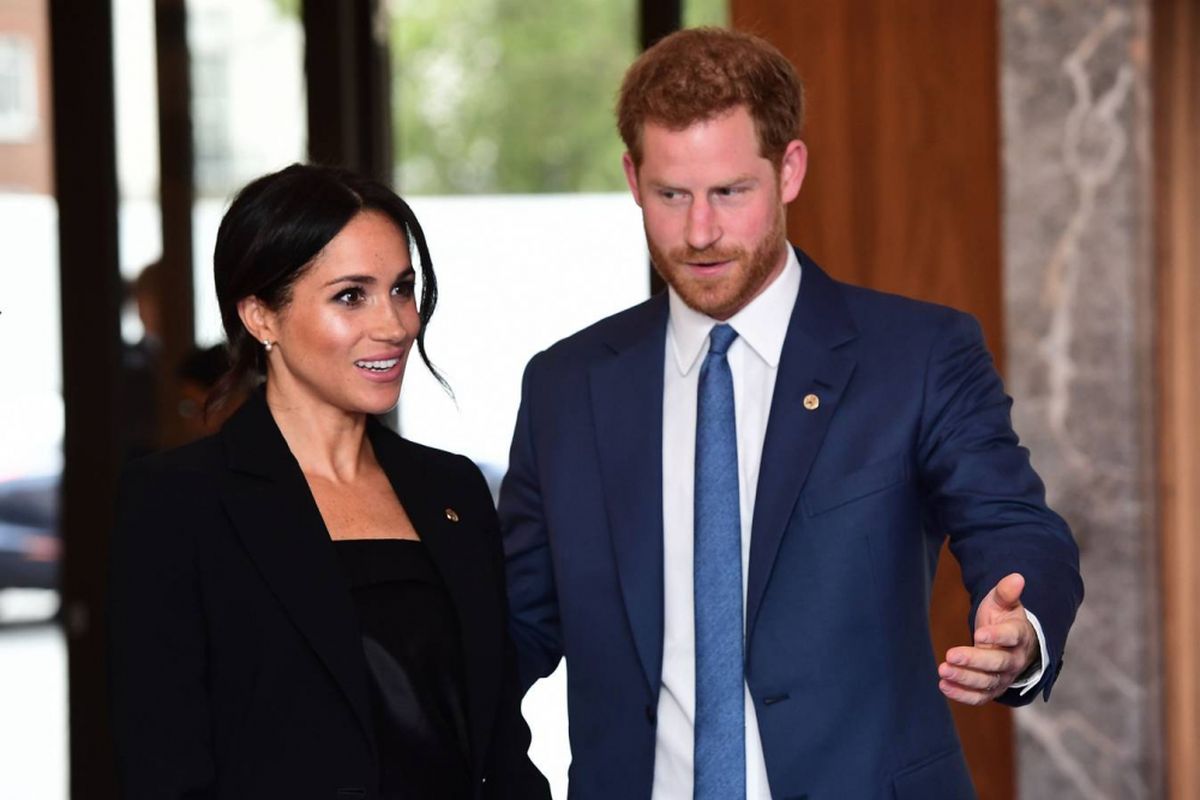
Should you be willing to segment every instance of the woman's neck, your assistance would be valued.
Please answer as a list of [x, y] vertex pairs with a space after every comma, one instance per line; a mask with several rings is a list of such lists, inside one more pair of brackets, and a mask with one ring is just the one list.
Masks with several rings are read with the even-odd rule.
[[266, 387], [266, 400], [273, 417], [293, 455], [306, 475], [336, 482], [351, 482], [359, 473], [361, 468], [372, 459], [366, 436], [366, 414], [358, 412], [347, 411], [298, 392], [281, 390], [268, 380]]

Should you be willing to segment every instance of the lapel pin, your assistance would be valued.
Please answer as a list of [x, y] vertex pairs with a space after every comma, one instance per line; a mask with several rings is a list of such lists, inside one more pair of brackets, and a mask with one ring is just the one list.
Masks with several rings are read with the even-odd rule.
[[447, 507], [444, 511], [446, 519], [453, 523], [457, 523], [460, 519], [459, 515], [453, 508]]
[[819, 408], [820, 404], [820, 398], [815, 394], [810, 393], [805, 396], [803, 400], [804, 408], [809, 411], [813, 411]]

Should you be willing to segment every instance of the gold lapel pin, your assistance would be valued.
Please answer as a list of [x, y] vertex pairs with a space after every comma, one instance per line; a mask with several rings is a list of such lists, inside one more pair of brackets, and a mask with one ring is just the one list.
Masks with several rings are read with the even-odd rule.
[[810, 393], [805, 396], [803, 400], [804, 408], [810, 411], [813, 411], [819, 408], [820, 404], [820, 398], [815, 394]]
[[459, 515], [453, 508], [447, 507], [444, 511], [446, 519], [453, 523], [457, 523], [460, 519]]

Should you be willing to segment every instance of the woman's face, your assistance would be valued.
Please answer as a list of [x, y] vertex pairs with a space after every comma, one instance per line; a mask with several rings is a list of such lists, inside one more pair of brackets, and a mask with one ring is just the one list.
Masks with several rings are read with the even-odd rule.
[[397, 403], [408, 355], [419, 331], [420, 322], [414, 294], [415, 275], [405, 237], [394, 221], [383, 213], [369, 210], [358, 213], [324, 248], [307, 271], [293, 284], [291, 301], [277, 312], [257, 307], [265, 328], [259, 338], [268, 338], [275, 343], [268, 357], [268, 385], [277, 399], [290, 405], [324, 404], [351, 413], [383, 414]]

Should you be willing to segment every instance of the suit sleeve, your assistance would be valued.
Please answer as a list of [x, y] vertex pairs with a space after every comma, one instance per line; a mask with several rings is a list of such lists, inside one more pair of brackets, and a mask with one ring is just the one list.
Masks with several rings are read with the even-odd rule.
[[512, 443], [508, 470], [502, 484], [499, 501], [499, 511], [505, 555], [510, 627], [517, 654], [520, 685], [524, 692], [537, 680], [552, 673], [563, 655], [560, 620], [547, 523], [543, 506], [536, 452], [534, 409], [536, 390], [536, 375], [539, 358], [535, 357], [528, 366], [523, 379], [522, 396]]
[[[532, 736], [521, 712], [522, 691], [517, 676], [516, 655], [510, 635], [505, 630], [504, 636], [502, 673], [498, 707], [489, 752], [483, 796], [489, 800], [550, 800], [549, 784], [527, 755]], [[507, 608], [504, 574], [504, 560], [499, 534], [499, 524], [486, 482], [475, 464], [463, 458], [478, 484], [478, 493], [492, 523], [489, 532], [492, 538], [490, 551], [495, 579], [495, 601], [502, 610]]]
[[211, 740], [210, 706], [206, 689], [206, 641], [196, 561], [191, 538], [195, 487], [189, 492], [183, 475], [156, 471], [142, 462], [127, 469], [122, 479], [111, 559], [110, 622], [110, 672], [115, 740], [125, 798], [208, 798], [214, 796], [215, 772]]
[[998, 699], [1009, 705], [1029, 704], [1040, 691], [1047, 699], [1061, 666], [1067, 633], [1083, 596], [1077, 547], [1064, 520], [1046, 506], [1044, 487], [1011, 426], [1010, 403], [985, 345], [978, 323], [967, 315], [955, 312], [942, 326], [930, 350], [918, 453], [928, 529], [949, 537], [951, 551], [962, 566], [963, 578], [972, 600], [968, 624], [973, 626], [976, 610], [987, 593], [1005, 575], [1019, 571], [1027, 579], [1021, 602], [1038, 616], [1044, 632], [1050, 661], [1036, 690], [1023, 695], [1012, 689]]

